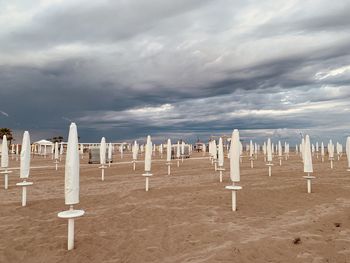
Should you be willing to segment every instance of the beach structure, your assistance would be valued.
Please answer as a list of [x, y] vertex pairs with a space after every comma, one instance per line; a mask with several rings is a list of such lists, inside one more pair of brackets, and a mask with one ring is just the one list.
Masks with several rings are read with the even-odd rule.
[[235, 129], [232, 134], [230, 152], [230, 178], [232, 182], [232, 185], [224, 187], [232, 192], [232, 211], [236, 211], [237, 210], [236, 199], [236, 192], [242, 189], [242, 187], [237, 185], [235, 184], [239, 182], [240, 182], [240, 147], [239, 130]]
[[0, 174], [3, 174], [4, 176], [4, 189], [8, 189], [8, 177], [10, 173], [12, 173], [13, 172], [8, 170], [9, 164], [9, 158], [8, 153], [9, 151], [8, 146], [7, 139], [6, 135], [3, 135], [1, 151], [1, 169]]
[[33, 185], [33, 182], [28, 182], [27, 180], [29, 176], [30, 170], [30, 155], [31, 157], [30, 148], [30, 139], [29, 132], [25, 131], [23, 135], [23, 136], [20, 159], [20, 178], [24, 180], [22, 182], [15, 184], [18, 186], [22, 187], [22, 207], [26, 206], [27, 200], [27, 187]]
[[100, 162], [101, 166], [99, 167], [101, 170], [101, 180], [104, 181], [104, 169], [107, 168], [106, 165], [106, 144], [105, 137], [102, 137], [100, 144]]
[[167, 155], [166, 160], [167, 170], [167, 174], [170, 175], [171, 171], [171, 160], [172, 146], [170, 138], [167, 141]]
[[148, 134], [145, 149], [145, 158], [144, 167], [145, 173], [141, 175], [145, 177], [145, 190], [148, 191], [149, 191], [149, 179], [152, 175], [151, 171], [152, 153], [152, 145], [151, 136], [149, 135]]
[[58, 217], [64, 219], [68, 219], [68, 239], [67, 246], [68, 250], [74, 249], [74, 235], [75, 219], [76, 219], [84, 215], [85, 211], [83, 210], [75, 210], [73, 206], [79, 203], [79, 177], [80, 173], [79, 162], [78, 137], [77, 128], [74, 122], [70, 126], [68, 139], [67, 152], [67, 156], [65, 166], [65, 204], [69, 206], [69, 210], [58, 213]]
[[306, 135], [305, 139], [304, 152], [304, 173], [307, 173], [307, 176], [303, 176], [307, 181], [307, 192], [310, 193], [311, 193], [311, 180], [316, 178], [314, 177], [316, 176], [311, 176], [310, 173], [313, 173], [312, 154], [311, 146], [310, 145], [310, 140], [309, 135]]

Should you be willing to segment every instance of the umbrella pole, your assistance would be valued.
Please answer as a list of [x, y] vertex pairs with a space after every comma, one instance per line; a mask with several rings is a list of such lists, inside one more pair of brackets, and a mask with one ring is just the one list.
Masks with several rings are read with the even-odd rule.
[[149, 177], [153, 175], [147, 171], [146, 172], [146, 173], [142, 175], [145, 177], [145, 191], [147, 192], [149, 189]]
[[8, 175], [9, 174], [5, 173], [5, 184], [4, 188], [7, 189], [8, 189]]
[[26, 186], [23, 186], [22, 189], [22, 205], [23, 207], [26, 206], [26, 197], [27, 195]]
[[[68, 221], [68, 245], [67, 243], [68, 247], [68, 250], [72, 250], [74, 247], [74, 218], [69, 218]], [[71, 212], [73, 209], [73, 205], [71, 205], [70, 208]]]
[[66, 211], [58, 213], [58, 216], [59, 218], [68, 219], [68, 224], [67, 243], [67, 249], [69, 250], [73, 250], [74, 248], [74, 237], [75, 219], [84, 215], [84, 210], [75, 210], [73, 209], [73, 205], [70, 205], [70, 209]]
[[133, 161], [133, 169], [135, 172], [136, 168], [136, 163], [134, 159]]
[[232, 193], [232, 211], [236, 211], [237, 210], [236, 203], [236, 191], [233, 190]]

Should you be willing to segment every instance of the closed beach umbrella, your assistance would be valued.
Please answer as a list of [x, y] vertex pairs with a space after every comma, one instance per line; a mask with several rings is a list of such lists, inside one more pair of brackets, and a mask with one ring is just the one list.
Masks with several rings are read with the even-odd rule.
[[272, 162], [272, 147], [270, 138], [268, 138], [267, 147], [267, 160], [268, 162]]
[[151, 170], [152, 151], [152, 147], [151, 136], [149, 135], [148, 134], [147, 139], [145, 151], [145, 170], [146, 172], [150, 172]]
[[213, 157], [216, 161], [217, 157], [217, 147], [216, 140], [213, 140], [212, 151]]
[[100, 162], [102, 165], [106, 164], [106, 144], [105, 137], [102, 137], [100, 145]]
[[307, 173], [313, 173], [312, 155], [310, 141], [309, 135], [306, 135], [304, 147], [304, 172]]
[[180, 154], [181, 156], [180, 151], [180, 144], [178, 140], [177, 144], [177, 148], [176, 157], [179, 158], [180, 158]]
[[171, 160], [171, 152], [172, 150], [171, 141], [169, 138], [167, 141], [167, 162], [170, 162]]
[[1, 156], [1, 168], [8, 168], [8, 162], [9, 164], [8, 155], [8, 148], [7, 139], [6, 135], [3, 135], [2, 145]]
[[239, 131], [236, 129], [235, 129], [232, 134], [230, 152], [230, 178], [232, 182], [239, 182], [240, 180], [240, 146]]
[[221, 136], [219, 140], [218, 151], [218, 164], [221, 168], [224, 164], [224, 158], [223, 143]]
[[21, 153], [20, 160], [20, 178], [25, 179], [29, 177], [30, 165], [30, 139], [29, 132], [27, 131], [25, 131], [23, 136]]
[[252, 157], [253, 157], [254, 153], [254, 148], [252, 140], [250, 140], [249, 149], [249, 156]]
[[112, 159], [112, 143], [109, 143], [108, 146], [108, 160], [111, 161]]
[[79, 176], [80, 172], [79, 167], [79, 161], [78, 138], [77, 127], [75, 123], [72, 123], [70, 126], [68, 138], [67, 150], [65, 168], [65, 204], [70, 205], [79, 204]]
[[57, 160], [59, 157], [58, 142], [55, 142], [54, 154], [54, 158]]
[[63, 147], [63, 143], [61, 143], [60, 146], [60, 155], [63, 155], [64, 148]]
[[282, 148], [281, 141], [278, 141], [278, 156], [281, 157], [282, 155]]
[[346, 146], [346, 151], [348, 164], [348, 168], [350, 168], [350, 136], [347, 137]]
[[181, 154], [184, 155], [185, 153], [185, 143], [186, 142], [182, 141], [181, 148]]
[[133, 151], [133, 160], [137, 160], [138, 150], [138, 146], [137, 141], [134, 141], [134, 144], [132, 149]]

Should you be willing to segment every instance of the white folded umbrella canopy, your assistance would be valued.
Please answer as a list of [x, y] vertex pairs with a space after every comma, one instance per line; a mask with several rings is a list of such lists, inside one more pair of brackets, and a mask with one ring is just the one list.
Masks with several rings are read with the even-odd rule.
[[350, 168], [350, 136], [347, 137], [346, 146], [346, 152], [348, 164], [348, 168]]
[[60, 155], [63, 155], [64, 150], [63, 145], [63, 143], [61, 143], [60, 146]]
[[21, 153], [20, 160], [20, 178], [25, 179], [29, 177], [30, 167], [30, 154], [31, 156], [30, 147], [30, 139], [29, 132], [27, 131], [25, 131], [23, 136]]
[[329, 159], [330, 158], [334, 158], [334, 143], [333, 145], [332, 140], [330, 140], [327, 148], [328, 148]]
[[213, 140], [213, 144], [212, 149], [213, 153], [212, 151], [213, 157], [216, 161], [217, 157], [217, 152], [218, 148], [217, 150], [217, 145], [215, 140]]
[[219, 139], [218, 152], [218, 165], [221, 167], [225, 166], [224, 165], [224, 158], [223, 143], [221, 136]]
[[171, 154], [172, 148], [171, 141], [169, 138], [167, 141], [167, 162], [170, 162], [171, 160]]
[[252, 157], [253, 157], [254, 153], [254, 146], [252, 140], [250, 140], [249, 149], [249, 156]]
[[111, 141], [108, 145], [108, 161], [111, 161], [112, 159], [112, 145]]
[[56, 161], [59, 157], [58, 142], [55, 142], [54, 153], [54, 159], [56, 159]]
[[79, 204], [79, 180], [80, 170], [79, 165], [80, 161], [79, 159], [78, 138], [77, 127], [75, 123], [71, 123], [69, 131], [67, 147], [66, 159], [65, 166], [65, 204], [70, 205]]
[[182, 141], [181, 148], [181, 155], [184, 155], [185, 153], [185, 143], [186, 142]]
[[310, 141], [309, 135], [306, 135], [305, 139], [304, 150], [304, 172], [307, 173], [313, 173], [312, 155]]
[[272, 162], [272, 147], [270, 138], [268, 138], [267, 147], [267, 160], [268, 162]]
[[137, 160], [138, 150], [139, 147], [138, 146], [137, 141], [134, 141], [133, 148], [132, 147], [133, 160]]
[[281, 141], [278, 141], [278, 156], [281, 157], [282, 155], [282, 146]]
[[163, 152], [163, 144], [160, 144], [159, 147], [159, 152], [162, 156]]
[[148, 134], [147, 139], [145, 153], [145, 172], [150, 172], [151, 170], [152, 153], [152, 147], [151, 136], [149, 135]]
[[100, 164], [102, 165], [106, 164], [106, 144], [105, 137], [102, 137], [100, 145]]
[[180, 154], [181, 156], [180, 151], [180, 143], [178, 140], [177, 144], [177, 148], [176, 157], [179, 158], [180, 158]]
[[235, 129], [232, 134], [230, 152], [230, 178], [232, 182], [239, 182], [240, 180], [240, 144], [239, 133], [237, 129]]
[[8, 148], [7, 139], [6, 135], [3, 135], [2, 145], [1, 158], [1, 168], [8, 168], [9, 163], [8, 154]]

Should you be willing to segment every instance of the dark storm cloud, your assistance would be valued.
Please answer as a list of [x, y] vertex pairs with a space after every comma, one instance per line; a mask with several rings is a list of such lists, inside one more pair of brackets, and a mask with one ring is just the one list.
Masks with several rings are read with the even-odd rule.
[[205, 136], [216, 133], [230, 133], [234, 127], [245, 131], [245, 136], [295, 136], [299, 130], [305, 130], [319, 137], [327, 119], [327, 127], [337, 127], [338, 136], [347, 129], [343, 123], [348, 117], [350, 106], [350, 32], [347, 12], [350, 4], [337, 2], [330, 9], [328, 1], [306, 2], [296, 0], [285, 3], [278, 1], [180, 1], [165, 1], [161, 0], [143, 1], [124, 1], [83, 2], [77, 1], [42, 1], [37, 5], [13, 1], [15, 8], [0, 2], [0, 7], [4, 12], [0, 19], [1, 24], [7, 23], [0, 34], [0, 126], [9, 126], [18, 131], [28, 129], [39, 137], [65, 134], [70, 121], [77, 121], [82, 141], [98, 141], [101, 136], [105, 136], [111, 140], [140, 138], [149, 133], [161, 139], [165, 136], [194, 138], [198, 135]]

